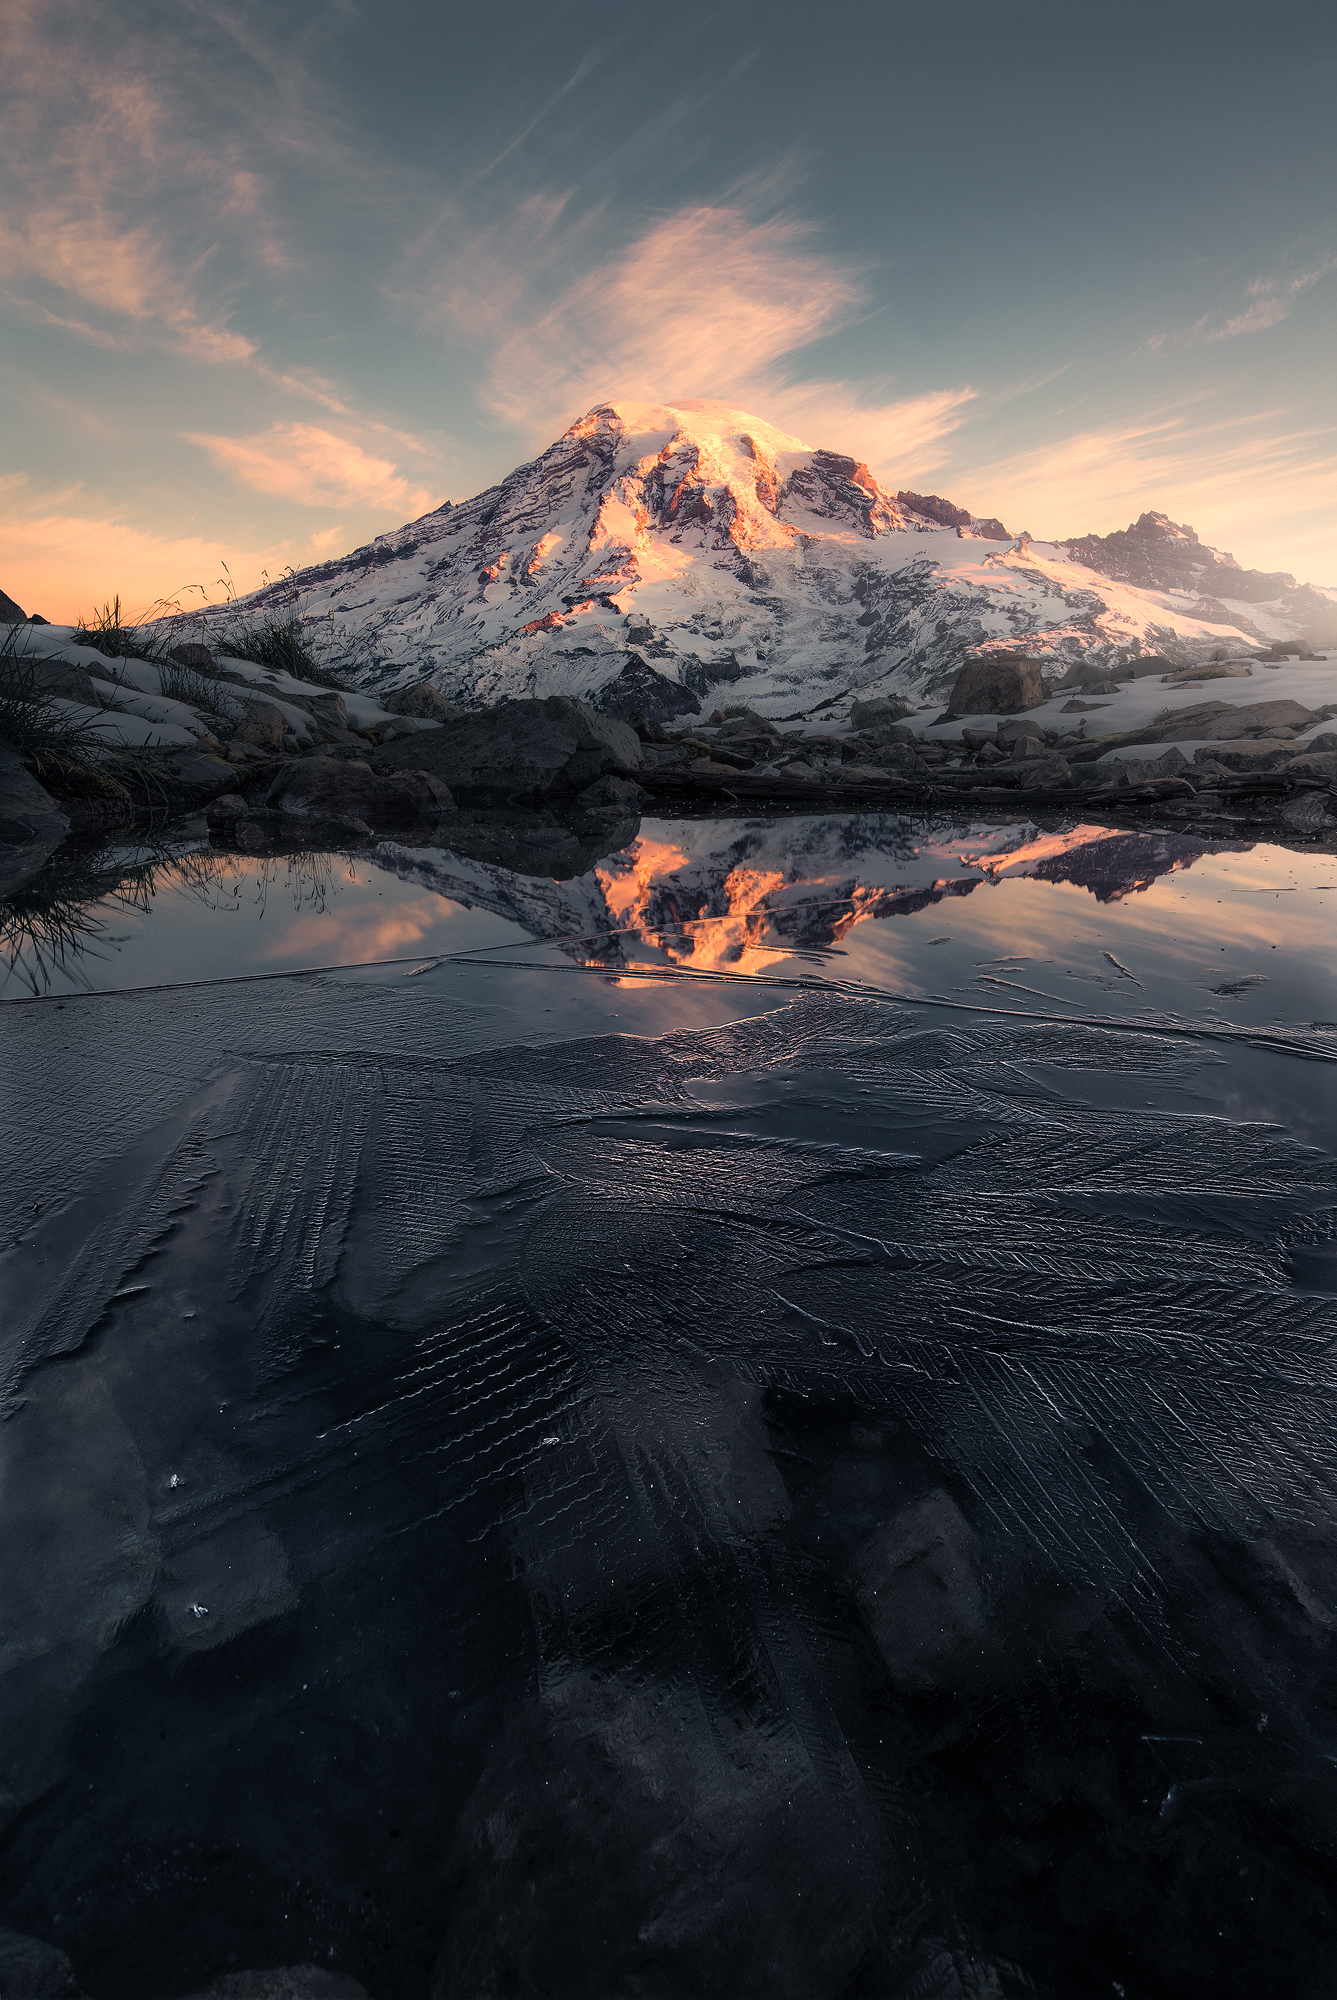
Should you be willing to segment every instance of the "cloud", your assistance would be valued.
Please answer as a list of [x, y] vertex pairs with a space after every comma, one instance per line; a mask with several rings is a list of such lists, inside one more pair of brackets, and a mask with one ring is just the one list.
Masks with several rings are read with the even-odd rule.
[[[453, 300], [457, 313], [473, 306], [485, 285], [493, 302], [489, 318], [510, 318], [495, 347], [481, 397], [486, 407], [515, 427], [548, 438], [595, 402], [621, 397], [649, 400], [728, 395], [764, 374], [782, 356], [811, 343], [846, 318], [860, 296], [855, 275], [807, 248], [808, 227], [787, 219], [754, 222], [736, 208], [687, 208], [651, 227], [640, 239], [564, 284], [547, 304], [532, 303], [515, 284], [514, 267], [498, 285], [494, 267], [509, 257], [488, 244], [463, 296], [457, 285]], [[543, 230], [544, 218], [532, 211], [523, 220], [530, 234]]]
[[358, 444], [323, 428], [297, 422], [277, 423], [261, 435], [239, 439], [193, 432], [182, 433], [186, 440], [208, 451], [218, 465], [256, 491], [314, 507], [369, 508], [387, 511], [396, 521], [428, 511], [435, 504], [431, 492], [406, 480], [391, 460], [369, 456]]
[[57, 491], [35, 491], [23, 475], [0, 477], [0, 532], [5, 550], [5, 588], [27, 611], [37, 611], [54, 622], [70, 622], [117, 594], [136, 616], [162, 600], [183, 595], [183, 605], [221, 597], [220, 575], [224, 562], [240, 590], [257, 587], [266, 569], [272, 576], [327, 554], [333, 530], [319, 531], [308, 540], [277, 540], [260, 547], [238, 542], [226, 533], [173, 535], [135, 526], [122, 512], [103, 507], [76, 483]]
[[946, 456], [945, 441], [957, 431], [978, 391], [969, 386], [933, 391], [909, 398], [878, 401], [857, 394], [852, 385], [840, 381], [793, 384], [769, 391], [762, 414], [816, 446], [838, 449], [865, 460], [878, 477], [894, 486], [938, 468]]
[[[420, 311], [450, 332], [485, 330], [490, 349], [480, 393], [482, 405], [537, 448], [596, 403], [612, 400], [722, 400], [748, 408], [815, 444], [853, 451], [890, 476], [930, 470], [976, 392], [967, 385], [899, 398], [888, 384], [796, 379], [801, 352], [855, 318], [863, 303], [863, 278], [856, 269], [819, 249], [813, 226], [787, 215], [757, 218], [745, 203], [684, 208], [654, 223], [612, 256], [602, 247], [611, 224], [603, 209], [570, 221], [558, 197], [532, 197], [503, 228], [483, 233], [452, 258], [448, 278], [419, 297]], [[747, 188], [748, 200], [771, 196], [775, 177]], [[431, 240], [418, 246], [418, 255], [440, 254]]]
[[1179, 347], [1215, 343], [1267, 330], [1286, 320], [1298, 299], [1337, 268], [1337, 255], [1328, 254], [1298, 271], [1284, 272], [1253, 280], [1246, 288], [1246, 302], [1208, 314], [1176, 332], [1154, 335], [1145, 344], [1145, 352], [1154, 353]]

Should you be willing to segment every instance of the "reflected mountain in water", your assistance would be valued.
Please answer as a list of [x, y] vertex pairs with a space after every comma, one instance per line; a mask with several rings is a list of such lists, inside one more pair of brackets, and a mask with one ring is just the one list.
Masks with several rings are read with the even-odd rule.
[[1001, 826], [967, 822], [933, 825], [905, 815], [853, 815], [797, 819], [645, 821], [637, 838], [581, 876], [562, 882], [523, 875], [448, 851], [383, 843], [376, 854], [380, 866], [456, 901], [504, 916], [584, 962], [643, 963], [648, 951], [684, 968], [758, 971], [795, 952], [829, 949], [863, 920], [902, 916], [1020, 875], [1076, 884], [1103, 902], [1117, 901], [1208, 854], [1246, 851], [1249, 842], [1208, 841], [1169, 831], [1134, 832], [1092, 824], [1047, 834], [1028, 821]]

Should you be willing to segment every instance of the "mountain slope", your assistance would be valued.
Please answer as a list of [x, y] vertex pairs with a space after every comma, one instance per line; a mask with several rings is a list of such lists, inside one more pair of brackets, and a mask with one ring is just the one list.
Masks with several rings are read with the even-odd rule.
[[[718, 403], [616, 404], [594, 408], [539, 457], [475, 499], [445, 506], [341, 560], [303, 571], [296, 580], [307, 608], [362, 636], [370, 682], [399, 684], [429, 676], [445, 695], [472, 705], [525, 695], [577, 694], [611, 713], [666, 717], [744, 700], [781, 714], [836, 704], [843, 695], [894, 691], [925, 698], [949, 686], [968, 647], [1002, 646], [1043, 656], [1054, 675], [1080, 659], [1111, 665], [1149, 651], [1189, 660], [1257, 640], [1307, 639], [1337, 630], [1337, 593], [1296, 593], [1293, 578], [1276, 578], [1277, 595], [1259, 599], [1238, 584], [1251, 576], [1180, 529], [1200, 554], [1209, 592], [1181, 587], [1188, 568], [1135, 562], [1113, 537], [1040, 545], [933, 496], [886, 492], [857, 460], [809, 447], [751, 415]], [[1236, 586], [1237, 608], [1209, 595], [1224, 568]]]

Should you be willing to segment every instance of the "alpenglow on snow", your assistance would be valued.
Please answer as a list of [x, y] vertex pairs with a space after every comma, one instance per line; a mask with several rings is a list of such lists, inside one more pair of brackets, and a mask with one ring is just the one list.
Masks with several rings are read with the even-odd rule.
[[1263, 643], [1337, 643], [1337, 591], [1297, 584], [1293, 576], [1249, 571], [1159, 514], [1147, 513], [1122, 533], [1044, 544], [934, 496], [884, 490], [864, 463], [807, 445], [746, 412], [716, 402], [614, 403], [595, 407], [538, 457], [470, 501], [450, 503], [348, 555], [241, 601], [262, 608], [295, 588], [305, 609], [360, 638], [365, 682], [383, 689], [429, 678], [446, 697], [472, 707], [523, 696], [576, 695], [610, 714], [665, 720], [740, 701], [779, 715], [887, 692], [923, 699], [944, 693], [972, 648], [1037, 656], [1050, 680], [1081, 662], [1111, 668], [1153, 652], [1185, 663]]

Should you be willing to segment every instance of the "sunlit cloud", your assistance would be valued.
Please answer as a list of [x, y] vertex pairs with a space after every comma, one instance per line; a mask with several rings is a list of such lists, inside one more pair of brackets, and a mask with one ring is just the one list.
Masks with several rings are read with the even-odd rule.
[[277, 423], [262, 435], [241, 439], [193, 432], [182, 433], [186, 440], [208, 451], [218, 465], [256, 491], [309, 506], [384, 509], [397, 519], [426, 512], [434, 503], [428, 488], [409, 484], [392, 461], [370, 456], [356, 443], [325, 429], [299, 422]]
[[1150, 354], [1178, 347], [1215, 343], [1267, 330], [1283, 322], [1306, 292], [1337, 270], [1337, 255], [1327, 254], [1301, 269], [1273, 274], [1251, 281], [1242, 298], [1177, 330], [1151, 336], [1144, 346]]
[[610, 258], [601, 246], [608, 230], [602, 212], [569, 221], [560, 198], [536, 197], [524, 203], [506, 227], [484, 233], [451, 260], [449, 279], [419, 298], [420, 307], [451, 331], [487, 329], [492, 341], [480, 398], [485, 408], [538, 447], [597, 402], [719, 399], [753, 411], [812, 444], [851, 451], [890, 476], [926, 470], [939, 461], [941, 440], [956, 428], [976, 391], [964, 385], [906, 397], [890, 385], [797, 379], [802, 352], [853, 319], [863, 303], [861, 273], [821, 249], [813, 226], [788, 216], [756, 218], [744, 205], [690, 207], [663, 218]]

